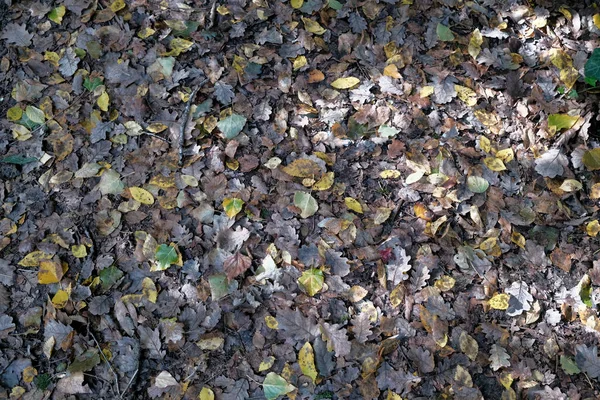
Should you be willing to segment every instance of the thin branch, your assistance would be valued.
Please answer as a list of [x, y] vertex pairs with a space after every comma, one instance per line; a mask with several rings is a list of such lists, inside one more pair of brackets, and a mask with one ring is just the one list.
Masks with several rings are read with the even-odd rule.
[[117, 394], [119, 398], [122, 398], [119, 387], [119, 383], [118, 376], [112, 365], [108, 360], [104, 354], [98, 342], [92, 332], [88, 329], [88, 332], [94, 341], [99, 350], [102, 357], [107, 364], [111, 370], [114, 376], [116, 389]]
[[134, 373], [128, 383], [122, 394], [120, 396], [122, 399], [130, 387], [139, 370], [139, 369], [140, 368], [136, 369]]
[[206, 79], [201, 82], [192, 90], [182, 114], [182, 122], [180, 128], [178, 146], [178, 155], [179, 153], [178, 161], [178, 165], [181, 167], [183, 164], [183, 150], [185, 142], [185, 134], [189, 120], [189, 115], [191, 108], [192, 103], [199, 89], [203, 86], [207, 79]]

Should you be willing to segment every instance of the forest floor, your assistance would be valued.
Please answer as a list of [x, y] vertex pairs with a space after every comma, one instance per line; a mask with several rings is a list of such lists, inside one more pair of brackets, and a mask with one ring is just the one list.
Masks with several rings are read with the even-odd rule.
[[600, 7], [591, 1], [418, 0], [220, 0], [213, 2], [174, 0], [118, 0], [2, 1], [0, 8], [0, 398], [23, 399], [352, 399], [599, 399], [600, 267], [599, 255], [600, 139], [598, 100], [600, 68]]

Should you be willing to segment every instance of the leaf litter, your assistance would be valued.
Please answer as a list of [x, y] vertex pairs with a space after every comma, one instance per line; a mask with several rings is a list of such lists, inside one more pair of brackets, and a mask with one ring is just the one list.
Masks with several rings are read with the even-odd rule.
[[213, 2], [192, 7], [182, 2], [113, 0], [99, 5], [94, 2], [0, 4], [0, 387], [3, 397], [188, 398], [210, 399], [345, 398], [598, 398], [600, 380], [598, 294], [600, 286], [598, 187], [599, 153], [597, 96], [600, 83], [600, 13], [586, 2], [559, 5], [547, 2], [370, 1]]

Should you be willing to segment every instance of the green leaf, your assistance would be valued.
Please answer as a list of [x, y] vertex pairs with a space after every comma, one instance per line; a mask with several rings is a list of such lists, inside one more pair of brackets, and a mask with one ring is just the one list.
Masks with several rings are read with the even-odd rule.
[[33, 106], [28, 106], [25, 110], [25, 114], [27, 114], [27, 118], [29, 118], [29, 120], [35, 124], [41, 125], [42, 124], [46, 121], [46, 117], [44, 116], [44, 112], [38, 108]]
[[438, 37], [441, 41], [452, 41], [456, 38], [455, 37], [450, 28], [440, 23], [438, 23], [436, 30]]
[[318, 205], [316, 200], [308, 193], [300, 191], [296, 191], [294, 198], [294, 205], [299, 208], [301, 212], [300, 216], [303, 218], [307, 218], [315, 214], [318, 209]]
[[596, 149], [592, 149], [585, 152], [582, 158], [583, 163], [586, 167], [587, 169], [592, 171], [595, 170], [599, 170], [600, 168], [600, 148], [594, 148]]
[[223, 200], [223, 204], [224, 210], [227, 216], [232, 219], [241, 211], [244, 203], [244, 201], [240, 199], [236, 198], [226, 198]]
[[295, 389], [295, 387], [287, 382], [284, 378], [277, 374], [273, 372], [269, 372], [265, 378], [263, 382], [263, 389], [265, 397], [269, 400], [274, 400], [278, 397], [289, 393]]
[[600, 48], [595, 48], [591, 56], [588, 60], [585, 65], [585, 70], [584, 68], [585, 73], [586, 83], [593, 79], [594, 83], [600, 80]]
[[396, 136], [399, 132], [399, 130], [394, 127], [393, 127], [386, 125], [381, 125], [378, 129], [379, 136], [384, 138], [388, 138], [388, 139]]
[[92, 92], [98, 87], [102, 85], [102, 79], [99, 77], [95, 77], [92, 79], [89, 77], [85, 77], [83, 85], [88, 91]]
[[62, 20], [66, 12], [66, 9], [64, 5], [55, 8], [48, 14], [48, 18], [53, 22], [59, 25], [62, 23]]
[[313, 296], [321, 290], [323, 286], [324, 280], [324, 276], [323, 272], [319, 269], [315, 268], [311, 268], [311, 269], [304, 271], [302, 275], [298, 279], [298, 283], [305, 289], [309, 296]]
[[0, 159], [0, 163], [13, 164], [22, 165], [38, 161], [38, 159], [34, 157], [27, 157], [20, 155], [9, 155], [11, 156], [7, 156]]
[[98, 185], [100, 192], [104, 195], [108, 194], [112, 194], [117, 195], [122, 193], [125, 187], [123, 183], [120, 178], [120, 174], [111, 169], [104, 172], [102, 176]]
[[485, 179], [481, 177], [475, 176], [469, 176], [467, 179], [467, 185], [470, 191], [474, 193], [483, 193], [487, 190], [489, 186], [489, 182]]
[[121, 279], [124, 275], [122, 271], [113, 265], [100, 271], [99, 273], [99, 277], [103, 291], [107, 290]]
[[208, 276], [208, 280], [211, 292], [211, 296], [213, 301], [217, 301], [225, 296], [230, 293], [230, 288], [235, 288], [237, 284], [237, 281], [232, 281], [230, 285], [228, 278], [225, 274], [216, 274], [209, 277]]
[[217, 125], [218, 127], [227, 139], [232, 139], [236, 137], [242, 130], [245, 125], [247, 120], [244, 116], [236, 114], [232, 114], [232, 115], [218, 122]]
[[560, 363], [563, 370], [567, 375], [574, 375], [580, 373], [581, 371], [571, 357], [566, 357], [568, 356], [561, 355], [560, 358]]
[[328, 3], [329, 7], [337, 11], [343, 8], [343, 4], [336, 0], [329, 0]]
[[571, 116], [567, 114], [551, 114], [548, 118], [548, 126], [556, 129], [557, 132], [563, 129], [569, 129], [579, 120], [580, 116]]
[[72, 373], [77, 372], [86, 372], [91, 370], [100, 363], [100, 356], [97, 349], [88, 349], [83, 353], [76, 357], [74, 361], [68, 366], [68, 371]]
[[178, 259], [178, 255], [176, 249], [172, 246], [164, 244], [160, 244], [156, 250], [155, 257], [158, 263], [157, 270], [165, 270], [170, 267], [171, 264], [175, 263]]

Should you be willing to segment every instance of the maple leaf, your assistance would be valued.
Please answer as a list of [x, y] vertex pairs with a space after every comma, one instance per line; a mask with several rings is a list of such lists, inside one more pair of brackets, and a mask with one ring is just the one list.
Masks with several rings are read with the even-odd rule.
[[388, 362], [384, 361], [377, 371], [377, 376], [376, 380], [380, 390], [390, 389], [402, 395], [410, 393], [413, 387], [417, 385], [421, 380], [421, 378], [415, 375], [402, 371], [395, 370]]
[[346, 329], [338, 324], [330, 324], [326, 322], [321, 324], [321, 332], [324, 340], [326, 340], [328, 344], [328, 348], [334, 350], [337, 357], [342, 357], [348, 355], [350, 352], [351, 344], [347, 337]]
[[303, 342], [310, 341], [319, 334], [319, 326], [317, 325], [312, 317], [307, 318], [298, 310], [289, 310], [284, 309], [277, 312], [276, 318], [279, 325], [279, 329], [285, 332], [285, 337], [297, 342]]
[[575, 360], [578, 367], [592, 378], [600, 378], [600, 357], [598, 357], [598, 349], [596, 345], [589, 346], [582, 344], [576, 345], [576, 351]]
[[510, 357], [506, 351], [503, 347], [496, 344], [494, 344], [491, 348], [489, 360], [490, 360], [492, 370], [496, 371], [501, 368], [510, 366]]
[[3, 31], [1, 38], [6, 40], [8, 44], [15, 44], [18, 46], [25, 47], [30, 45], [33, 34], [29, 33], [26, 28], [25, 24], [20, 25], [15, 23], [11, 23], [6, 25]]
[[352, 332], [359, 343], [365, 343], [368, 339], [368, 337], [372, 334], [371, 327], [371, 322], [368, 313], [361, 312], [352, 319]]
[[566, 156], [561, 153], [559, 149], [551, 149], [535, 160], [536, 165], [535, 169], [540, 175], [551, 178], [562, 175], [564, 171], [564, 167], [568, 166], [568, 160]]
[[397, 285], [401, 282], [408, 279], [410, 277], [407, 273], [412, 267], [409, 263], [411, 257], [407, 255], [405, 249], [404, 249], [396, 245], [393, 249], [394, 258], [392, 262], [387, 265], [388, 280], [392, 281], [393, 285]]

